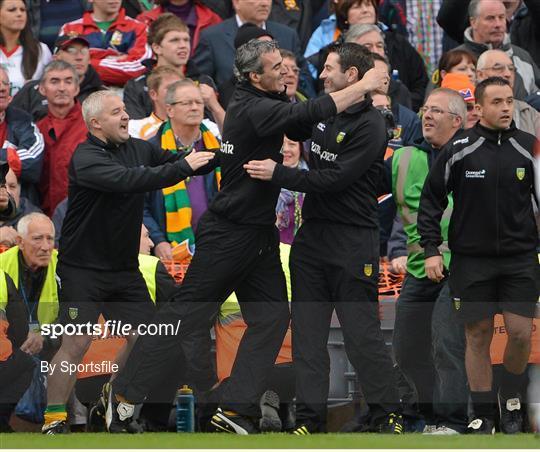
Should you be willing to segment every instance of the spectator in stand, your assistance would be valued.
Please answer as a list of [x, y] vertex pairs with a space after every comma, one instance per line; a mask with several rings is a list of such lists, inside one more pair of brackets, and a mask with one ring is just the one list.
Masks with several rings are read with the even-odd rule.
[[221, 23], [222, 19], [208, 7], [198, 0], [155, 0], [157, 6], [153, 9], [143, 13], [136, 18], [148, 26], [161, 15], [165, 13], [171, 13], [178, 17], [187, 26], [191, 41], [191, 55], [193, 56], [198, 45], [201, 31], [208, 27]]
[[530, 54], [526, 50], [511, 43], [510, 37], [506, 32], [506, 11], [502, 0], [471, 0], [468, 10], [470, 25], [464, 32], [464, 43], [457, 48], [468, 50], [478, 58], [485, 50], [498, 49], [505, 51], [511, 58], [517, 74], [514, 86], [514, 97], [521, 100], [537, 90], [540, 83], [540, 71]]
[[51, 59], [51, 53], [47, 46], [39, 41], [33, 36], [27, 14], [26, 6], [24, 0], [0, 0], [0, 66], [5, 67], [8, 72], [11, 83], [11, 96], [15, 94], [28, 80], [39, 79], [44, 67]]
[[[232, 0], [236, 15], [215, 26], [210, 27], [202, 32], [201, 37], [194, 60], [202, 72], [212, 77], [216, 82], [218, 86], [226, 82], [232, 77], [235, 52], [234, 41], [238, 30], [244, 23], [249, 22], [268, 31], [278, 43], [280, 47], [292, 51], [296, 55], [301, 68], [305, 68], [305, 61], [302, 55], [299, 38], [295, 31], [284, 25], [268, 20], [271, 10], [271, 0]], [[303, 78], [304, 88], [311, 84], [310, 74], [305, 73]]]
[[167, 106], [165, 100], [167, 90], [169, 86], [183, 78], [183, 76], [173, 66], [159, 66], [154, 69], [147, 78], [148, 93], [153, 105], [153, 110], [149, 117], [141, 119], [130, 119], [128, 129], [131, 136], [137, 138], [147, 140], [153, 137], [161, 125], [167, 118]]
[[[540, 21], [540, 3], [536, 0], [504, 0], [507, 26], [512, 44], [527, 50], [535, 62], [540, 61], [540, 27], [537, 26]], [[464, 43], [464, 32], [469, 24], [467, 8], [471, 0], [443, 0], [437, 17], [437, 21], [449, 36], [458, 43]]]
[[124, 90], [124, 100], [130, 119], [140, 119], [148, 117], [152, 113], [153, 107], [152, 102], [148, 93], [147, 78], [152, 68], [165, 65], [174, 67], [184, 76], [198, 81], [202, 84], [203, 96], [214, 108], [211, 112], [219, 117], [224, 113], [214, 102], [210, 102], [215, 94], [215, 85], [212, 79], [206, 75], [202, 75], [189, 55], [190, 41], [189, 31], [186, 25], [172, 13], [165, 13], [152, 22], [148, 31], [148, 43], [152, 49], [155, 59], [148, 59], [143, 62], [147, 69], [146, 73], [128, 82]]
[[443, 54], [439, 62], [438, 69], [432, 74], [432, 82], [435, 87], [440, 87], [445, 76], [450, 73], [461, 73], [467, 75], [472, 83], [476, 83], [476, 73], [477, 57], [469, 51], [464, 49], [453, 49]]
[[[302, 223], [302, 208], [304, 197], [303, 193], [282, 188], [281, 189], [276, 208], [276, 225], [280, 234], [280, 242], [291, 245], [296, 234]], [[308, 165], [302, 155], [302, 146], [300, 142], [291, 140], [286, 135], [284, 138], [282, 151], [283, 157], [283, 165], [292, 168], [296, 168], [299, 170], [309, 170]]]
[[121, 6], [120, 0], [93, 0], [93, 10], [84, 13], [81, 19], [67, 23], [62, 28], [59, 34], [68, 36], [79, 35], [84, 36], [90, 44], [90, 62], [106, 85], [122, 86], [129, 80], [142, 74], [145, 70], [142, 61], [151, 57], [151, 51], [147, 43], [146, 28], [144, 24], [126, 16], [125, 11]]
[[[369, 24], [357, 24], [350, 27], [345, 36], [345, 42], [353, 42], [362, 45], [372, 52], [378, 55], [374, 60], [380, 62], [382, 58], [387, 66], [386, 70], [390, 71], [390, 64], [386, 56], [385, 47], [384, 36], [380, 29], [375, 25]], [[388, 92], [394, 104], [398, 103], [412, 110], [412, 104], [411, 95], [409, 89], [399, 80], [392, 78], [391, 77]]]
[[[154, 254], [162, 259], [172, 259], [172, 248], [187, 240], [186, 245], [193, 252], [195, 241], [194, 235], [200, 218], [207, 209], [211, 201], [218, 190], [221, 176], [220, 170], [216, 169], [208, 174], [191, 177], [174, 186], [150, 192], [145, 195], [144, 223], [154, 244]], [[168, 151], [175, 153], [188, 153], [192, 151], [217, 150], [220, 146], [220, 134], [216, 124], [204, 118], [204, 102], [200, 88], [190, 78], [173, 83], [168, 87], [165, 98], [168, 120], [163, 124], [150, 142]]]
[[61, 59], [50, 63], [45, 69], [39, 85], [39, 92], [47, 99], [48, 115], [36, 123], [44, 138], [45, 147], [40, 187], [43, 211], [50, 217], [53, 213], [56, 207], [68, 194], [68, 166], [75, 148], [86, 139], [87, 129], [82, 116], [81, 104], [76, 100], [79, 89], [79, 81], [77, 72], [73, 66]]
[[[516, 79], [516, 69], [510, 57], [504, 52], [500, 50], [488, 50], [480, 55], [477, 66], [477, 75], [478, 83], [488, 78], [497, 76], [503, 78], [509, 82], [513, 89]], [[535, 135], [538, 139], [540, 136], [540, 113], [535, 110], [530, 104], [518, 99], [514, 99], [513, 119], [517, 129]]]
[[41, 212], [41, 210], [27, 199], [21, 196], [21, 188], [16, 174], [11, 168], [6, 175], [6, 188], [8, 193], [13, 199], [15, 203], [16, 209], [14, 216], [9, 219], [4, 220], [0, 219], [0, 245], [11, 247], [16, 245], [18, 239], [17, 226], [20, 219], [29, 214], [35, 212]]
[[39, 197], [36, 185], [40, 179], [44, 145], [43, 138], [38, 128], [32, 121], [30, 115], [23, 111], [9, 105], [11, 98], [9, 94], [10, 84], [8, 72], [0, 65], [0, 161], [9, 161], [10, 167], [20, 174], [20, 179], [22, 187], [22, 195], [28, 198], [35, 204], [39, 204]]
[[[388, 95], [391, 100], [391, 110], [394, 118], [395, 126], [394, 137], [389, 141], [388, 146], [394, 149], [404, 146], [410, 145], [422, 136], [421, 123], [417, 115], [411, 110], [398, 102], [401, 96], [397, 95], [397, 88], [394, 88], [391, 81], [389, 85], [385, 85], [382, 89], [382, 93]], [[374, 61], [375, 67], [389, 72], [389, 64], [386, 58], [376, 53], [372, 53]]]
[[282, 63], [282, 67], [286, 69], [287, 72], [284, 77], [284, 81], [286, 88], [286, 94], [289, 98], [291, 102], [299, 102], [306, 101], [309, 97], [299, 90], [299, 79], [300, 69], [297, 63], [296, 56], [291, 52], [284, 49], [280, 49], [280, 52], [283, 59]]
[[22, 351], [32, 355], [42, 352], [46, 337], [41, 335], [39, 325], [53, 323], [57, 320], [59, 307], [58, 300], [58, 289], [56, 277], [56, 270], [57, 252], [54, 248], [54, 227], [50, 219], [42, 213], [31, 213], [20, 220], [17, 227], [19, 237], [17, 245], [4, 252], [0, 261], [0, 269], [9, 274], [25, 304], [25, 316], [29, 325], [29, 330], [25, 341], [20, 347]]
[[315, 31], [305, 52], [305, 56], [311, 64], [310, 68], [314, 77], [322, 72], [322, 67], [328, 53], [328, 45], [337, 40], [342, 41], [345, 33], [352, 25], [361, 24], [377, 25], [383, 32], [385, 50], [391, 65], [392, 72], [406, 85], [411, 94], [412, 106], [415, 111], [422, 105], [428, 80], [426, 69], [420, 54], [414, 49], [404, 36], [389, 29], [386, 25], [377, 21], [378, 13], [378, 0], [339, 0], [334, 7], [336, 13], [321, 23], [319, 28]]
[[26, 0], [27, 10], [33, 36], [38, 37], [40, 41], [47, 45], [52, 52], [56, 46], [55, 42], [61, 28], [66, 22], [70, 22], [79, 19], [89, 8], [91, 0]]
[[[76, 98], [79, 103], [82, 103], [86, 97], [97, 90], [106, 89], [94, 68], [90, 64], [89, 42], [82, 36], [69, 37], [64, 35], [57, 38], [55, 44], [53, 60], [64, 61], [72, 65], [77, 72], [79, 79], [79, 92]], [[47, 99], [39, 92], [39, 80], [34, 80], [26, 83], [13, 99], [11, 105], [31, 113], [34, 121], [38, 121], [47, 115], [48, 111], [47, 104]]]
[[480, 118], [478, 111], [475, 107], [474, 86], [471, 82], [468, 75], [460, 73], [450, 73], [446, 75], [442, 81], [441, 87], [451, 89], [458, 92], [463, 98], [466, 104], [467, 116], [463, 129], [468, 129], [472, 128], [477, 123]]
[[26, 391], [32, 380], [35, 363], [28, 354], [20, 350], [20, 346], [25, 342], [28, 332], [28, 325], [23, 304], [12, 280], [4, 271], [0, 270], [0, 380], [2, 384], [0, 388], [0, 433], [10, 433], [14, 431], [8, 423], [18, 401]]

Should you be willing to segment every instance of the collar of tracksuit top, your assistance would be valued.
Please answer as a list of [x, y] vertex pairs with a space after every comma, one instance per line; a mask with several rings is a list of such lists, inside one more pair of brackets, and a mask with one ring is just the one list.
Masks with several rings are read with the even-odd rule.
[[105, 142], [93, 135], [89, 132], [88, 135], [88, 140], [94, 144], [106, 150], [110, 151], [114, 151], [118, 150], [121, 145], [117, 145], [111, 142], [107, 141]]
[[252, 85], [250, 82], [242, 81], [237, 84], [237, 89], [244, 91], [250, 92], [258, 95], [262, 97], [266, 97], [277, 100], [288, 102], [289, 100], [286, 94], [286, 87], [282, 93], [275, 93], [261, 90]]
[[506, 141], [515, 135], [518, 130], [515, 125], [513, 120], [508, 128], [503, 130], [497, 130], [491, 129], [481, 125], [479, 121], [474, 127], [474, 131], [487, 140], [494, 143], [499, 144]]

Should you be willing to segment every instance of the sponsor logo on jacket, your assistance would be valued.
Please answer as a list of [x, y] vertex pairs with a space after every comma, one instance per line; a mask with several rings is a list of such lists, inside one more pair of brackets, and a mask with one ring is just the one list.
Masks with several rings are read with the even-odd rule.
[[312, 152], [317, 155], [318, 155], [321, 160], [325, 160], [331, 162], [335, 161], [338, 155], [327, 151], [321, 151], [321, 146], [317, 144], [313, 141], [311, 147], [311, 152]]
[[484, 169], [476, 171], [465, 170], [465, 177], [471, 179], [484, 179], [486, 174], [486, 170]]
[[234, 151], [234, 145], [229, 143], [229, 141], [225, 141], [227, 142], [222, 142], [220, 149], [221, 152], [225, 154], [233, 155]]

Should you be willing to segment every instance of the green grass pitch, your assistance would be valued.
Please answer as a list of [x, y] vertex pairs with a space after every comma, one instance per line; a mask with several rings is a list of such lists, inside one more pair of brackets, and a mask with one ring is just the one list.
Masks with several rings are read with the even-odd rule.
[[0, 434], [0, 449], [11, 448], [41, 449], [82, 448], [120, 448], [125, 449], [164, 448], [175, 448], [270, 449], [288, 448], [299, 449], [324, 448], [411, 448], [434, 449], [443, 448], [488, 449], [517, 448], [540, 449], [540, 438], [531, 434], [483, 436], [455, 436], [429, 437], [418, 434], [410, 434], [399, 436], [389, 436], [377, 434], [331, 434], [300, 437], [283, 434], [269, 434], [248, 436], [244, 437], [220, 434], [199, 434], [147, 433], [140, 435], [111, 435], [104, 433], [87, 434], [83, 433], [74, 433], [66, 435], [46, 436], [36, 433]]

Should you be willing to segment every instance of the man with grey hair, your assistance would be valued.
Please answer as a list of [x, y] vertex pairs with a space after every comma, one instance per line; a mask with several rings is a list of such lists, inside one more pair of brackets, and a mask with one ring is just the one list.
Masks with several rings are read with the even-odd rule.
[[17, 241], [18, 245], [11, 248], [2, 254], [0, 261], [0, 268], [10, 275], [25, 304], [27, 318], [30, 326], [26, 341], [21, 346], [21, 350], [29, 354], [34, 355], [41, 352], [46, 338], [41, 335], [39, 330], [40, 325], [54, 323], [58, 315], [58, 298], [57, 283], [55, 279], [57, 257], [57, 253], [54, 249], [54, 226], [51, 220], [42, 213], [34, 212], [22, 217], [17, 226], [18, 237]]
[[469, 5], [468, 12], [470, 26], [465, 30], [463, 44], [457, 49], [465, 49], [473, 54], [478, 58], [484, 51], [492, 49], [499, 49], [505, 52], [511, 58], [516, 70], [516, 79], [513, 89], [515, 98], [522, 100], [529, 95], [537, 91], [540, 84], [540, 70], [530, 54], [526, 50], [511, 43], [510, 37], [507, 32], [506, 15], [505, 5], [502, 0], [472, 0]]
[[[129, 323], [133, 329], [151, 318], [154, 310], [144, 279], [138, 269], [138, 253], [145, 192], [171, 186], [192, 175], [215, 156], [210, 152], [199, 152], [186, 155], [165, 151], [145, 141], [131, 138], [128, 133], [128, 116], [121, 98], [111, 91], [99, 91], [90, 95], [83, 104], [82, 113], [89, 132], [87, 140], [79, 145], [73, 154], [68, 171], [69, 183], [69, 203], [61, 234], [57, 272], [60, 285], [60, 320], [65, 324], [96, 324], [101, 313], [108, 319]], [[59, 371], [50, 375], [48, 389], [48, 405], [42, 432], [48, 434], [64, 433], [67, 429], [65, 405], [75, 382], [75, 375]], [[83, 335], [63, 335], [62, 344], [52, 363], [58, 365], [63, 361], [74, 364], [80, 363], [93, 338], [87, 330]]]
[[[300, 103], [290, 104], [285, 93], [284, 77], [286, 73], [276, 41], [251, 40], [237, 50], [235, 65], [239, 82], [227, 109], [220, 152], [221, 188], [198, 224], [195, 254], [183, 283], [180, 300], [163, 308], [154, 320], [155, 324], [181, 321], [180, 335], [184, 337], [218, 312], [220, 306], [232, 292], [236, 292], [248, 328], [241, 341], [231, 375], [222, 389], [220, 407], [210, 422], [215, 431], [239, 434], [256, 433], [256, 419], [260, 417], [259, 400], [267, 388], [267, 377], [282, 344], [289, 321], [286, 286], [279, 255], [279, 238], [275, 225], [275, 207], [281, 188], [251, 179], [242, 166], [251, 160], [269, 158], [282, 162], [281, 148], [284, 134], [298, 142], [310, 137], [313, 125], [344, 110], [360, 100], [366, 93], [388, 82], [388, 75], [370, 68], [363, 79], [342, 90]], [[130, 419], [122, 413], [133, 413], [133, 405], [142, 401], [150, 389], [152, 383], [169, 358], [168, 349], [178, 342], [178, 338], [163, 336], [144, 336], [137, 343], [124, 369], [113, 384], [114, 391], [109, 400], [110, 431]]]
[[54, 60], [45, 67], [39, 86], [39, 91], [47, 101], [47, 115], [36, 124], [44, 137], [45, 146], [41, 180], [39, 186], [42, 202], [41, 207], [47, 215], [52, 216], [57, 205], [67, 197], [68, 187], [68, 165], [75, 148], [86, 139], [87, 131], [82, 115], [81, 105], [75, 100], [80, 90], [78, 73], [72, 65], [62, 60]]
[[[415, 414], [423, 418], [426, 424], [424, 434], [446, 435], [464, 433], [467, 426], [467, 404], [468, 396], [466, 375], [464, 365], [464, 331], [452, 316], [450, 299], [446, 277], [437, 283], [427, 277], [424, 267], [424, 253], [418, 242], [417, 220], [420, 195], [430, 169], [443, 147], [458, 135], [463, 128], [467, 117], [466, 105], [458, 92], [443, 88], [432, 91], [422, 108], [422, 128], [423, 140], [413, 145], [399, 148], [391, 158], [391, 188], [405, 232], [407, 241], [407, 253], [404, 264], [406, 273], [404, 284], [397, 305], [393, 341], [395, 357], [400, 369], [414, 388], [417, 396]], [[452, 202], [450, 197], [449, 206], [441, 222], [444, 243], [442, 249], [446, 273], [450, 256], [446, 242]], [[397, 262], [391, 261], [395, 268]]]
[[[501, 77], [508, 81], [513, 89], [516, 79], [516, 69], [511, 58], [503, 50], [488, 50], [481, 54], [478, 60], [476, 69], [477, 81], [478, 83], [490, 77], [497, 76]], [[534, 135], [538, 138], [540, 137], [540, 114], [530, 105], [524, 101], [518, 99], [514, 99], [514, 103], [513, 118], [518, 129]]]

